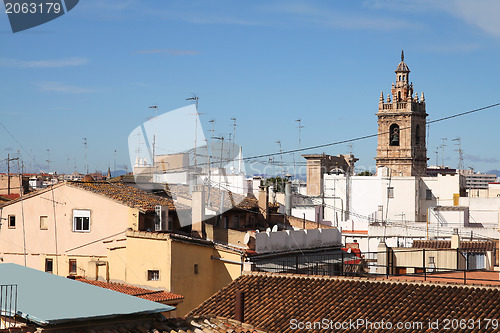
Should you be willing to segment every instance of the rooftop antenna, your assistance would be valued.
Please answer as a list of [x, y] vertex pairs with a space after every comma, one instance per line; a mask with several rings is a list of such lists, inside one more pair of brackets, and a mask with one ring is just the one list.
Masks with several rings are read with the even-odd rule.
[[353, 145], [354, 144], [350, 143], [348, 145], [347, 143], [347, 147], [350, 155], [351, 154], [352, 156], [353, 152]]
[[46, 161], [47, 163], [47, 172], [50, 172], [50, 149], [45, 150], [47, 151], [47, 156], [48, 156]]
[[[299, 150], [299, 154], [302, 154], [301, 153], [301, 129], [305, 127], [301, 125], [301, 119], [296, 119], [298, 120], [294, 120], [299, 124], [297, 125], [298, 131], [298, 138]], [[294, 152], [294, 174], [296, 175], [295, 155], [295, 153]], [[299, 161], [300, 159], [300, 155], [299, 156]]]
[[[152, 163], [153, 169], [150, 170], [154, 173], [155, 173], [156, 169], [156, 153], [155, 149], [156, 143], [156, 135], [157, 134], [153, 133], [153, 142], [152, 146], [153, 150]], [[157, 105], [154, 105], [147, 108], [154, 108], [155, 110], [155, 115], [154, 119], [156, 120], [158, 107]], [[156, 121], [155, 124], [156, 126]]]
[[280, 140], [276, 141], [275, 143], [279, 144], [280, 149], [281, 171], [281, 178], [283, 179], [284, 172], [283, 161], [282, 145]]
[[83, 138], [83, 141], [85, 156], [84, 155], [85, 160], [85, 166], [86, 174], [88, 174], [88, 170], [87, 157], [87, 138], [85, 138], [87, 137]]
[[453, 141], [457, 141], [458, 149], [454, 150], [459, 152], [459, 156], [458, 171], [463, 170], [464, 166], [463, 154], [463, 150], [461, 148], [461, 138], [459, 137], [456, 138], [451, 140]]
[[[193, 114], [190, 115], [195, 115], [195, 130], [194, 149], [194, 156], [195, 172], [197, 172], [197, 132], [198, 116], [202, 114], [198, 112], [198, 102], [199, 98], [196, 96], [192, 96], [194, 97], [186, 98], [186, 100], [194, 101], [195, 103], [196, 112]], [[196, 177], [195, 179], [195, 184], [196, 182]]]
[[113, 156], [114, 154], [114, 170], [116, 173], [116, 163], [117, 149], [115, 149], [114, 152]]
[[441, 138], [442, 142], [443, 142], [441, 146], [442, 150], [442, 168], [444, 168], [445, 164], [444, 165], [445, 149], [445, 145], [446, 147], [445, 141], [448, 139], [446, 138]]
[[[235, 153], [235, 137], [236, 139], [235, 133], [237, 124], [236, 123], [236, 119], [237, 118], [233, 117], [229, 119], [233, 121], [233, 142], [232, 149], [234, 155]], [[235, 172], [235, 167], [234, 162], [235, 164], [235, 158], [233, 158], [233, 167], [232, 165], [233, 171], [232, 169], [234, 175]]]

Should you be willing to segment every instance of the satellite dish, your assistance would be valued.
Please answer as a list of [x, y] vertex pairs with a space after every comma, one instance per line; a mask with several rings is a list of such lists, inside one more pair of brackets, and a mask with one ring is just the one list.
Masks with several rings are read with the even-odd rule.
[[266, 229], [266, 233], [268, 233], [272, 231], [270, 230], [272, 229], [268, 228]]
[[278, 230], [278, 226], [276, 225], [274, 225], [272, 229], [272, 232], [277, 232]]
[[244, 237], [244, 244], [247, 245], [249, 243], [250, 239], [250, 234], [247, 232]]

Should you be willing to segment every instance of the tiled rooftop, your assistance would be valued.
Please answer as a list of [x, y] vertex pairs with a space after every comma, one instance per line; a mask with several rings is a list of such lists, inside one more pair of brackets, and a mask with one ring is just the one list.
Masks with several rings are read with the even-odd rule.
[[383, 277], [377, 279], [384, 279], [404, 281], [423, 281], [453, 284], [464, 284], [491, 286], [500, 286], [500, 272], [494, 271], [465, 271], [465, 282], [464, 279], [464, 272], [450, 272], [428, 273], [424, 280], [424, 276], [418, 275], [407, 275]]
[[[460, 241], [460, 249], [469, 252], [473, 252], [494, 251], [495, 247], [495, 243], [492, 241]], [[439, 240], [415, 240], [412, 245], [413, 248], [438, 249], [451, 249], [451, 241]]]
[[[452, 319], [476, 320], [480, 318], [500, 319], [500, 287], [478, 287], [395, 281], [383, 281], [315, 276], [283, 275], [264, 273], [255, 273], [241, 276], [189, 313], [190, 316], [212, 314], [229, 318], [235, 318], [235, 295], [237, 290], [244, 291], [244, 321], [260, 328], [274, 332], [284, 332], [307, 331], [292, 329], [291, 323], [293, 319], [303, 323], [320, 321], [326, 319], [335, 322], [346, 322], [359, 319], [372, 322], [420, 322], [427, 325], [429, 321]], [[376, 332], [364, 327], [350, 328], [348, 332]], [[463, 332], [459, 329], [451, 329], [446, 332]], [[429, 326], [424, 327], [421, 331], [425, 331]]]
[[138, 208], [146, 212], [154, 211], [156, 205], [168, 206], [170, 210], [180, 209], [189, 209], [186, 206], [179, 204], [174, 205], [173, 199], [149, 193], [133, 187], [117, 182], [87, 182], [69, 181], [68, 185], [84, 189], [91, 192], [111, 198], [132, 207]]
[[109, 283], [101, 281], [91, 280], [86, 279], [81, 277], [77, 277], [76, 280], [100, 287], [112, 290], [126, 294], [139, 297], [148, 300], [161, 303], [169, 301], [182, 300], [184, 297], [180, 295], [168, 292], [162, 291], [157, 291], [123, 284], [119, 283]]
[[[123, 320], [119, 323], [102, 324], [98, 326], [91, 326], [92, 323], [88, 323], [83, 327], [73, 327], [49, 328], [50, 332], [79, 333], [83, 332], [100, 333], [116, 333], [120, 332], [135, 333], [158, 333], [162, 332], [173, 333], [196, 333], [209, 332], [213, 333], [224, 332], [245, 333], [249, 332], [254, 333], [262, 333], [266, 332], [255, 328], [254, 326], [230, 319], [220, 317], [208, 316], [196, 316], [198, 317], [176, 318], [160, 321], [156, 320], [134, 321]], [[34, 328], [24, 327], [20, 329], [12, 329], [8, 332], [15, 333], [32, 333], [39, 332]]]
[[[258, 201], [253, 195], [245, 196], [221, 189], [221, 190], [215, 187], [210, 187], [210, 197], [207, 190], [206, 195], [206, 199], [209, 200], [210, 198], [210, 205], [216, 210], [220, 209], [222, 199], [222, 195], [224, 192], [224, 207], [226, 211], [233, 208], [238, 208], [246, 210], [253, 210], [258, 209]], [[172, 197], [174, 198], [178, 196], [186, 198], [191, 200], [191, 194], [187, 185], [169, 184], [166, 188], [166, 192]]]

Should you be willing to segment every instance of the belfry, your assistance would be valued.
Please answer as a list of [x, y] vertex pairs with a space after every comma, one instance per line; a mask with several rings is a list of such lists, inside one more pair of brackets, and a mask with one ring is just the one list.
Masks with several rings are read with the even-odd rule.
[[427, 165], [426, 144], [426, 110], [424, 94], [422, 91], [420, 98], [413, 90], [413, 85], [410, 81], [410, 69], [404, 61], [404, 52], [402, 51], [401, 60], [396, 69], [396, 84], [392, 83], [391, 92], [384, 101], [383, 91], [379, 99], [378, 122], [378, 142], [376, 162], [376, 167], [389, 167], [393, 176], [426, 176]]

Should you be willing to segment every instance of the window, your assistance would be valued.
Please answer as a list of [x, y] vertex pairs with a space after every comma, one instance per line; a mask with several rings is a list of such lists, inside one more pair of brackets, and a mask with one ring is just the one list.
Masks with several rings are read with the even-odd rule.
[[390, 198], [394, 198], [394, 188], [392, 187], [388, 187], [387, 190], [387, 197]]
[[399, 127], [397, 124], [393, 124], [390, 126], [389, 133], [389, 145], [392, 146], [399, 146], [400, 144], [400, 134]]
[[77, 272], [77, 260], [75, 259], [69, 259], [69, 274], [76, 274]]
[[16, 222], [15, 215], [9, 215], [8, 218], [8, 228], [15, 228], [16, 226]]
[[48, 217], [46, 216], [40, 216], [40, 230], [48, 230], [48, 226], [47, 221], [48, 223]]
[[431, 265], [435, 264], [435, 257], [434, 256], [430, 256], [429, 259], [429, 264]]
[[86, 232], [90, 231], [90, 211], [88, 210], [73, 210], [73, 231], [78, 232]]
[[147, 273], [148, 277], [148, 281], [158, 281], [159, 279], [159, 270], [148, 270]]
[[198, 274], [199, 270], [198, 269], [198, 264], [194, 264], [194, 274]]
[[240, 227], [239, 223], [240, 225], [240, 216], [236, 215], [235, 217], [234, 215], [234, 226], [235, 228], [239, 228]]
[[432, 190], [428, 189], [426, 189], [426, 200], [431, 200], [433, 199]]
[[53, 271], [53, 259], [45, 259], [45, 272], [52, 273]]

